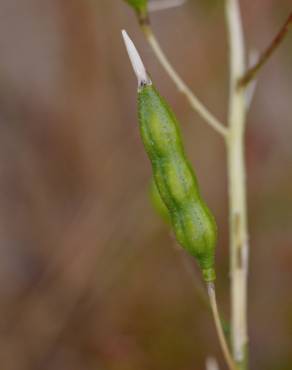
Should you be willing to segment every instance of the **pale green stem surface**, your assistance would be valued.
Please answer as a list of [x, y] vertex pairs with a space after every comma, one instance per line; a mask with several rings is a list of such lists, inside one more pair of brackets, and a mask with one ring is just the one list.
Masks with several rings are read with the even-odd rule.
[[246, 115], [245, 90], [238, 88], [238, 81], [245, 71], [245, 55], [240, 12], [238, 0], [226, 0], [226, 19], [229, 43], [230, 65], [230, 88], [228, 121], [230, 134], [226, 142], [227, 146], [228, 166], [229, 210], [230, 232], [230, 267], [231, 289], [231, 339], [233, 354], [235, 360], [241, 370], [248, 370], [247, 349], [248, 338], [247, 327], [247, 288], [248, 266], [248, 255], [249, 249], [248, 242], [246, 188], [244, 146], [244, 136]]

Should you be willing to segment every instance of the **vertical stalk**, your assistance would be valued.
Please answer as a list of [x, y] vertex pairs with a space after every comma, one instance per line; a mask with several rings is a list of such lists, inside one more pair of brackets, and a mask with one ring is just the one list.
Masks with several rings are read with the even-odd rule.
[[217, 333], [220, 345], [227, 365], [229, 370], [238, 370], [237, 366], [233, 359], [228, 347], [228, 346], [223, 330], [218, 309], [216, 297], [215, 286], [213, 282], [209, 282], [208, 284], [207, 282], [207, 290], [209, 298], [211, 308]]
[[230, 63], [230, 88], [228, 122], [229, 120], [229, 135], [226, 141], [227, 146], [228, 166], [229, 204], [230, 240], [230, 267], [231, 289], [231, 339], [233, 355], [238, 367], [243, 370], [248, 369], [248, 358], [247, 344], [248, 340], [247, 329], [247, 286], [248, 264], [248, 239], [246, 201], [245, 169], [244, 146], [244, 134], [246, 115], [245, 92], [244, 88], [238, 88], [238, 80], [244, 75], [245, 69], [245, 55], [240, 12], [238, 0], [226, 0], [226, 19], [229, 41]]

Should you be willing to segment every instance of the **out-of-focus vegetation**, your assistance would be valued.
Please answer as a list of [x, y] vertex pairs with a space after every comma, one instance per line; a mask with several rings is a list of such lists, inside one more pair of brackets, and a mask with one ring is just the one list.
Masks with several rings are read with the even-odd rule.
[[[176, 245], [167, 227], [154, 213], [147, 194], [151, 170], [139, 138], [136, 114], [136, 82], [129, 65], [120, 36], [120, 29], [125, 28], [130, 32], [161, 92], [168, 99], [183, 125], [188, 153], [196, 168], [204, 196], [215, 213], [219, 228], [218, 265], [218, 297], [227, 318], [229, 314], [227, 208], [225, 155], [221, 139], [195, 115], [165, 75], [139, 31], [134, 14], [123, 1], [93, 0], [74, 1], [0, 0], [0, 201], [0, 254], [0, 359], [1, 369], [10, 370], [46, 369], [51, 370], [162, 370], [202, 370], [207, 355], [221, 356], [210, 315], [206, 305], [195, 265]], [[291, 33], [259, 75], [258, 86], [248, 119], [247, 140], [249, 211], [251, 238], [250, 291], [250, 336], [252, 369], [289, 370], [292, 366], [292, 298], [291, 294], [292, 266], [292, 154], [291, 150], [292, 38]], [[227, 54], [222, 1], [191, 0], [183, 7], [152, 15], [152, 23], [170, 59], [201, 99], [224, 121], [226, 114], [227, 84]], [[264, 49], [291, 11], [290, 0], [241, 1], [247, 43], [250, 48]]]

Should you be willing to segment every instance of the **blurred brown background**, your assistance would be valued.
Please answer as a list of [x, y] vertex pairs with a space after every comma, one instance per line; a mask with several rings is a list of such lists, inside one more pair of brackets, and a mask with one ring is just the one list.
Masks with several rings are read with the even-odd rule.
[[[204, 195], [216, 216], [220, 232], [217, 258], [219, 303], [225, 315], [229, 316], [227, 200], [225, 154], [222, 141], [191, 109], [166, 76], [140, 33], [134, 15], [122, 0], [0, 0], [0, 306], [0, 369], [8, 370], [203, 370], [207, 355], [216, 356], [224, 369], [213, 325], [202, 295], [200, 279], [195, 264], [177, 248], [167, 228], [151, 208], [147, 194], [150, 168], [139, 138], [136, 115], [136, 82], [120, 37], [120, 28], [126, 28], [136, 43], [152, 76], [161, 92], [169, 101], [182, 123], [189, 155], [196, 169]], [[248, 117], [247, 138], [249, 209], [251, 240], [250, 286], [249, 299], [251, 359], [253, 369], [292, 370], [292, 158], [291, 154], [292, 32], [260, 74], [258, 88]], [[197, 94], [222, 121], [226, 116], [227, 82], [227, 52], [222, 0], [191, 0], [180, 8], [152, 14], [153, 27], [170, 59]], [[263, 50], [291, 11], [291, 0], [241, 0], [247, 47]]]

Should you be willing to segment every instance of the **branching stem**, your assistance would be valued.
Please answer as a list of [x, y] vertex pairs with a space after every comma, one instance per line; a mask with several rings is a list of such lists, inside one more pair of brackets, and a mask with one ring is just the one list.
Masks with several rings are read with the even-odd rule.
[[160, 46], [149, 24], [142, 24], [141, 28], [144, 34], [156, 57], [162, 66], [176, 86], [179, 91], [184, 94], [193, 109], [214, 129], [225, 138], [227, 137], [228, 133], [228, 129], [214, 116], [194, 94], [191, 90], [185, 83], [172, 66]]
[[238, 84], [239, 87], [247, 86], [255, 77], [259, 71], [268, 60], [284, 39], [292, 25], [292, 12], [280, 30], [266, 50], [265, 50], [259, 58], [256, 64], [246, 71], [244, 75], [239, 79]]

